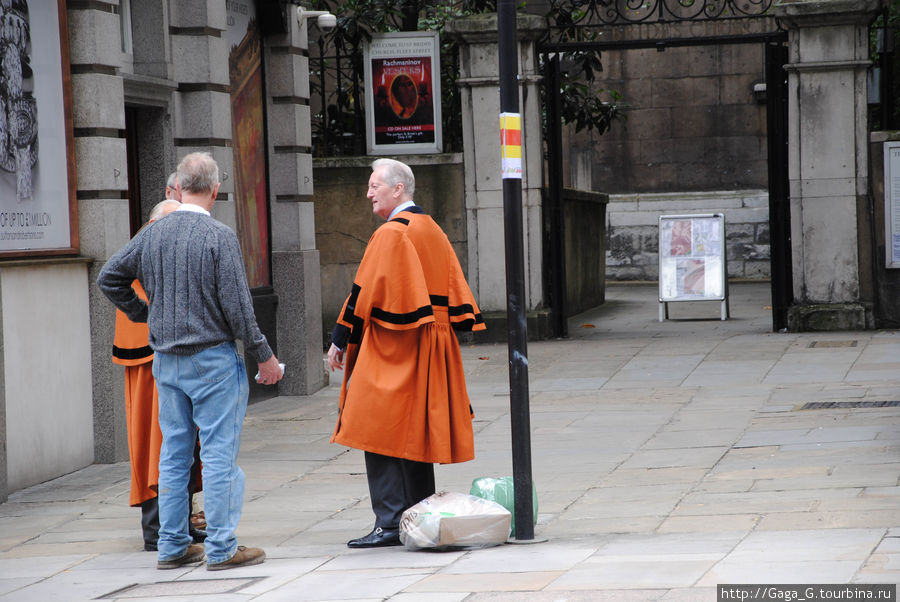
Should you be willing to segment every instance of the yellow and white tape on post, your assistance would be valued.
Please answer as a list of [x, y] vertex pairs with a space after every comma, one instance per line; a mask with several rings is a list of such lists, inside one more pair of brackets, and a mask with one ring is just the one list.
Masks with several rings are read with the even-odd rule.
[[521, 113], [500, 113], [501, 163], [502, 179], [522, 179], [522, 158]]

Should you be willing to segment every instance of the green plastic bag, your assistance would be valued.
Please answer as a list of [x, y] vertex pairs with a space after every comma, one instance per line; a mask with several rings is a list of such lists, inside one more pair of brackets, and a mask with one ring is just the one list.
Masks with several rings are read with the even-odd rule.
[[[510, 530], [510, 537], [515, 537], [514, 485], [512, 476], [499, 477], [501, 478], [482, 477], [473, 480], [470, 495], [496, 502], [508, 510], [512, 515]], [[536, 487], [532, 482], [533, 504], [533, 522], [537, 524], [538, 510], [538, 501]]]

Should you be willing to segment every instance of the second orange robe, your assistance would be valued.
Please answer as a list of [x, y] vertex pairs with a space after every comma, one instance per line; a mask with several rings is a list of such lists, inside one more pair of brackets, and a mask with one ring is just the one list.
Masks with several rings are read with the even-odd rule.
[[[156, 496], [159, 476], [159, 460], [162, 437], [158, 420], [158, 397], [152, 373], [153, 353], [149, 346], [149, 332], [147, 324], [131, 322], [122, 311], [116, 310], [116, 326], [112, 362], [125, 366], [125, 394], [126, 422], [131, 470], [131, 486], [129, 500], [130, 505], [137, 506], [143, 502]], [[135, 280], [133, 287], [138, 295], [146, 301], [146, 295], [139, 282]]]

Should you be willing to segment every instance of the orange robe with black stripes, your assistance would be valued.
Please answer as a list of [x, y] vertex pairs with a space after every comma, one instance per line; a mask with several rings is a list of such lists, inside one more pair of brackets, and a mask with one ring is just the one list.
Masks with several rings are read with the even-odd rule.
[[[125, 367], [125, 386], [126, 422], [131, 470], [130, 505], [137, 506], [147, 500], [157, 496], [160, 450], [162, 438], [158, 420], [158, 396], [152, 373], [153, 352], [149, 345], [149, 331], [146, 323], [136, 323], [129, 320], [124, 313], [117, 309], [112, 361]], [[135, 280], [132, 286], [139, 297], [146, 301], [147, 297], [139, 282]]]
[[337, 324], [351, 330], [345, 353], [345, 375], [341, 390], [339, 415], [332, 442], [383, 455], [423, 462], [456, 463], [474, 459], [473, 414], [467, 392], [458, 340], [453, 330], [484, 330], [484, 322], [455, 254], [444, 232], [431, 218], [419, 212], [401, 211], [395, 218], [379, 227], [370, 239], [355, 278], [352, 290], [339, 316]]

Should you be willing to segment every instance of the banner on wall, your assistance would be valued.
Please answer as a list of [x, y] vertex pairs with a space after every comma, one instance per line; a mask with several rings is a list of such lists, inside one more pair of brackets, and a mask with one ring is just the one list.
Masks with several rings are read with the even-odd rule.
[[253, 288], [271, 286], [269, 227], [266, 151], [266, 133], [264, 121], [264, 105], [262, 43], [255, 0], [232, 0], [226, 6], [228, 27], [224, 35], [230, 47], [229, 60], [232, 127], [234, 194], [237, 226], [236, 230], [241, 246], [249, 286]]
[[418, 154], [442, 152], [441, 105], [439, 55], [439, 40], [437, 32], [399, 32], [384, 34], [376, 34], [364, 48], [365, 94], [367, 141], [367, 151], [369, 155], [390, 154]]
[[0, 10], [0, 57], [2, 61], [0, 72], [0, 256], [68, 254], [77, 252], [77, 224], [74, 189], [74, 146], [71, 124], [71, 101], [68, 86], [68, 38], [64, 0], [56, 2], [18, 2]]

